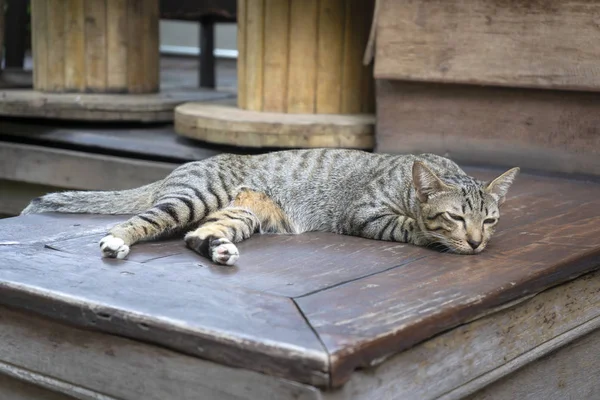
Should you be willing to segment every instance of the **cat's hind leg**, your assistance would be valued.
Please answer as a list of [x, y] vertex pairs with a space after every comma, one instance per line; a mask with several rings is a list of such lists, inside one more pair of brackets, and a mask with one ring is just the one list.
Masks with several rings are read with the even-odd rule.
[[131, 246], [139, 241], [152, 239], [184, 227], [203, 218], [209, 210], [204, 202], [194, 201], [190, 198], [183, 195], [163, 197], [151, 208], [112, 228], [106, 236], [101, 239], [99, 244], [103, 257], [122, 259], [128, 255]]
[[187, 246], [216, 263], [227, 265], [232, 265], [239, 259], [239, 252], [235, 244], [247, 239], [256, 232], [287, 233], [292, 231], [289, 221], [282, 209], [271, 199], [265, 194], [261, 192], [243, 188], [238, 193], [230, 206], [216, 212], [209, 214], [200, 227], [194, 231], [188, 233], [185, 237]]

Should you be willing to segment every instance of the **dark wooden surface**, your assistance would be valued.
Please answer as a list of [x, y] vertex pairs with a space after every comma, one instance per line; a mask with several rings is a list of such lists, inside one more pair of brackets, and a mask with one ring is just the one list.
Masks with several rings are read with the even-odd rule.
[[[179, 238], [136, 245], [127, 261], [101, 260], [96, 243], [107, 228], [126, 216], [30, 215], [0, 221], [0, 303], [40, 314], [72, 324], [150, 342], [227, 365], [249, 369], [323, 387], [343, 385], [354, 369], [382, 362], [386, 357], [509, 303], [574, 278], [600, 266], [600, 184], [522, 174], [512, 188], [496, 235], [485, 252], [474, 257], [445, 254], [409, 245], [318, 233], [295, 236], [257, 236], [239, 245], [242, 256], [236, 268], [217, 266], [186, 249]], [[489, 179], [499, 171], [469, 169], [476, 176]]]

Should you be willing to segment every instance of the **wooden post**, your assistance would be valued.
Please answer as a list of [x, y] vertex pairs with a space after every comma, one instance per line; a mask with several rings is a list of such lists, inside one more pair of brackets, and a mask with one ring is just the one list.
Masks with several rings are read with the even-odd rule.
[[368, 39], [374, 2], [362, 0], [308, 0], [304, 1], [282, 0], [238, 0], [238, 40], [239, 56], [238, 83], [239, 87], [238, 106], [246, 110], [312, 114], [343, 114], [370, 113], [374, 111], [373, 79], [372, 68], [362, 66], [363, 53]]
[[156, 93], [159, 89], [159, 37], [158, 33], [159, 11], [159, 0], [32, 0], [32, 41], [34, 68], [34, 89], [47, 92], [139, 93]]

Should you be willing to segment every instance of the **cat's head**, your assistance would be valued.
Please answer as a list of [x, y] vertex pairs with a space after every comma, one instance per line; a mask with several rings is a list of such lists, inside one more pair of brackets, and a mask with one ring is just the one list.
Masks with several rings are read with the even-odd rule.
[[424, 163], [417, 161], [413, 164], [413, 182], [420, 207], [419, 224], [423, 235], [431, 241], [442, 245], [452, 252], [463, 254], [476, 254], [483, 251], [494, 232], [500, 216], [499, 209], [505, 199], [506, 194], [518, 173], [520, 168], [513, 168], [488, 183], [480, 182], [470, 178], [460, 179], [442, 179], [430, 170]]

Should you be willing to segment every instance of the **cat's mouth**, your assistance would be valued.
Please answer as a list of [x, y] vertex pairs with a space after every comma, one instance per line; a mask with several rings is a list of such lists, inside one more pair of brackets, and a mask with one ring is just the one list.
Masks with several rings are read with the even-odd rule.
[[486, 245], [482, 245], [475, 249], [464, 247], [453, 246], [448, 244], [439, 242], [436, 242], [429, 245], [428, 247], [434, 250], [438, 251], [442, 253], [451, 253], [465, 255], [473, 255], [481, 253], [484, 249]]

